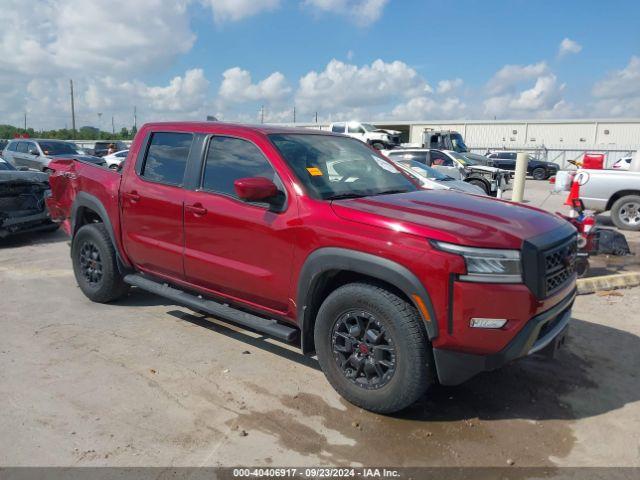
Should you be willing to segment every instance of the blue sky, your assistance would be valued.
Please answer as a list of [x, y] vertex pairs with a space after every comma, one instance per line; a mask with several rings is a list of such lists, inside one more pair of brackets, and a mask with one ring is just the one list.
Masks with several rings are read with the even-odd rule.
[[[138, 0], [134, 2], [122, 0], [4, 0], [9, 19], [24, 34], [16, 37], [14, 29], [0, 31], [0, 55], [8, 59], [6, 72], [0, 72], [0, 123], [19, 121], [25, 110], [42, 128], [68, 121], [68, 78], [75, 78], [79, 120], [87, 124], [113, 116], [117, 125], [130, 125], [132, 106], [136, 105], [141, 120], [176, 118], [201, 118], [210, 113], [229, 120], [255, 121], [262, 104], [270, 121], [291, 121], [294, 104], [300, 121], [312, 119], [316, 110], [322, 120], [354, 118], [443, 119], [596, 117], [640, 117], [640, 2], [628, 0], [607, 3], [591, 1], [473, 1], [445, 2], [409, 0]], [[113, 19], [98, 30], [86, 18], [100, 18], [101, 13]], [[41, 116], [44, 105], [50, 117]]]

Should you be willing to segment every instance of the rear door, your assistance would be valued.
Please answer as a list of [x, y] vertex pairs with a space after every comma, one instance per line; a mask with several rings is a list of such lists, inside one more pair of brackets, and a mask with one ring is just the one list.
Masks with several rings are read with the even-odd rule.
[[280, 211], [270, 210], [268, 204], [247, 202], [238, 198], [234, 188], [234, 181], [240, 178], [253, 177], [265, 177], [274, 181], [284, 195], [284, 186], [261, 148], [249, 139], [230, 136], [217, 135], [209, 138], [201, 176], [196, 189], [185, 191], [185, 214], [184, 218], [185, 240], [185, 272], [187, 281], [211, 291], [263, 308], [283, 312], [287, 310], [293, 251], [293, 220], [296, 214], [295, 205], [289, 203]]
[[183, 224], [184, 176], [194, 137], [191, 133], [173, 132], [155, 132], [148, 135], [147, 148], [140, 151], [134, 170], [129, 170], [120, 188], [124, 246], [128, 256], [141, 270], [179, 279], [184, 279], [183, 258]]

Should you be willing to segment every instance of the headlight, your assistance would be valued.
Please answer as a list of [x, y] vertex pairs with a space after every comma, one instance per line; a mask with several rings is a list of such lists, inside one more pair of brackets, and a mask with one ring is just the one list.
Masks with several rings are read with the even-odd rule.
[[462, 256], [465, 259], [467, 274], [459, 277], [462, 281], [495, 283], [522, 283], [522, 275], [520, 255], [519, 250], [490, 249], [470, 247], [436, 241], [431, 242], [437, 249]]

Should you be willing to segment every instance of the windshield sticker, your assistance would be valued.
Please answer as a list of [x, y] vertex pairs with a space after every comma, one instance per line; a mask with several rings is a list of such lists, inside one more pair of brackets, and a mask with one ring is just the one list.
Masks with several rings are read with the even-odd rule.
[[376, 162], [380, 167], [387, 171], [394, 173], [398, 173], [397, 171], [392, 165], [385, 161], [375, 155], [371, 155], [371, 156]]
[[323, 174], [321, 170], [319, 168], [315, 167], [310, 167], [305, 169], [309, 172], [309, 174], [312, 176], [322, 176]]

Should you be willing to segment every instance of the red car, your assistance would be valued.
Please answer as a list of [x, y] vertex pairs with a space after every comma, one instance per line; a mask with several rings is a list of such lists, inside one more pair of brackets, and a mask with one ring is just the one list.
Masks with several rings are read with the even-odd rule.
[[444, 190], [422, 191], [385, 158], [358, 140], [321, 131], [227, 124], [182, 122], [146, 124], [137, 135], [121, 172], [73, 160], [59, 160], [52, 164], [50, 211], [72, 237], [71, 255], [77, 282], [87, 297], [96, 302], [110, 302], [124, 295], [132, 285], [164, 296], [172, 301], [298, 344], [305, 354], [315, 354], [332, 387], [352, 403], [376, 412], [395, 412], [415, 402], [433, 382], [452, 385], [526, 355], [543, 350], [553, 351], [564, 339], [575, 295], [576, 230], [560, 217], [526, 206]]

